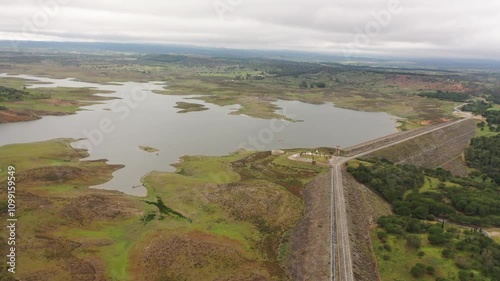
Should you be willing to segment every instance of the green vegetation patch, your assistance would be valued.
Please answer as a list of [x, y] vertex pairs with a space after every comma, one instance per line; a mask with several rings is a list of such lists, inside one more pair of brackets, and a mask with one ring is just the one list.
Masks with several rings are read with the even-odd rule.
[[208, 108], [201, 104], [192, 103], [182, 102], [177, 102], [177, 104], [174, 108], [183, 109], [177, 112], [180, 113], [185, 113], [192, 112], [203, 111], [208, 110]]
[[[377, 221], [379, 227], [372, 231], [373, 242], [382, 280], [496, 280], [500, 278], [500, 245], [483, 233], [482, 227], [500, 226], [500, 202], [498, 197], [499, 187], [487, 174], [490, 170], [481, 165], [468, 177], [456, 177], [446, 170], [440, 169], [425, 169], [409, 165], [397, 165], [384, 159], [370, 159], [366, 161], [350, 161], [347, 169], [357, 180], [371, 188], [391, 203], [395, 215], [382, 217]], [[475, 138], [473, 142], [474, 155], [487, 155], [495, 153], [488, 150], [498, 146], [485, 141], [494, 141], [493, 138]], [[460, 223], [459, 227], [450, 222]], [[478, 163], [483, 159], [476, 159]]]
[[156, 148], [148, 146], [139, 146], [140, 149], [147, 152], [152, 153], [158, 152], [160, 151]]
[[[257, 153], [241, 151], [225, 157], [213, 157], [195, 156], [183, 157], [181, 162], [175, 165], [177, 169], [175, 173], [152, 172], [143, 179], [143, 183], [147, 187], [151, 197], [155, 196], [166, 208], [164, 221], [170, 221], [170, 232], [174, 234], [196, 229], [211, 236], [237, 241], [247, 250], [247, 254], [266, 267], [266, 271], [274, 278], [282, 278], [285, 274], [280, 264], [284, 259], [287, 240], [285, 233], [291, 229], [302, 216], [303, 206], [300, 196], [303, 186], [326, 168], [286, 161], [282, 156], [274, 156], [269, 152], [261, 152]], [[160, 221], [151, 221], [146, 225], [162, 223]], [[173, 214], [173, 219], [167, 219]]]
[[94, 89], [86, 88], [66, 88], [62, 87], [52, 88], [26, 88], [27, 85], [33, 82], [29, 80], [10, 78], [0, 78], [0, 95], [0, 111], [11, 111], [10, 117], [6, 119], [0, 115], [0, 123], [6, 122], [32, 120], [38, 118], [43, 115], [55, 115], [72, 114], [78, 111], [83, 106], [92, 105], [92, 102], [96, 102], [109, 99], [109, 98], [94, 95], [98, 93], [110, 93], [103, 91], [98, 91]]
[[500, 184], [500, 135], [496, 135], [491, 137], [481, 137], [472, 139], [471, 143], [469, 147], [466, 151], [465, 156], [467, 164], [471, 167], [479, 170], [489, 177], [493, 179], [497, 184]]
[[[17, 181], [21, 187], [17, 195], [27, 203], [19, 206], [21, 243], [29, 249], [18, 259], [24, 266], [18, 273], [19, 278], [29, 278], [41, 272], [48, 272], [40, 278], [50, 280], [76, 280], [95, 276], [108, 280], [153, 280], [170, 276], [180, 276], [188, 280], [200, 280], [200, 274], [209, 279], [224, 278], [238, 281], [254, 275], [267, 280], [286, 278], [281, 264], [286, 258], [287, 233], [302, 216], [303, 208], [300, 192], [308, 182], [325, 169], [320, 167], [283, 159], [268, 152], [256, 153], [244, 151], [221, 157], [186, 156], [176, 165], [177, 171], [173, 173], [152, 172], [143, 179], [149, 193], [148, 198], [136, 198], [118, 193], [91, 189], [86, 187], [106, 182], [119, 166], [108, 165], [103, 161], [80, 161], [88, 155], [86, 151], [72, 148], [70, 138], [30, 144], [11, 145], [0, 147], [0, 166], [3, 172], [9, 164], [17, 167]], [[5, 182], [5, 175], [1, 174], [0, 182]], [[1, 193], [0, 199], [4, 202], [5, 193]], [[206, 264], [201, 271], [198, 264]]]
[[479, 232], [474, 230], [454, 225], [447, 225], [442, 230], [441, 225], [427, 224], [419, 224], [421, 228], [415, 227], [415, 221], [408, 221], [404, 223], [405, 227], [400, 233], [394, 233], [392, 226], [389, 222], [390, 217], [384, 217], [380, 219], [381, 226], [372, 230], [372, 239], [382, 280], [427, 280], [431, 281], [438, 280], [496, 280], [499, 273], [496, 267], [497, 262], [492, 256], [482, 257], [478, 251], [498, 252], [500, 246]]
[[439, 90], [435, 92], [427, 92], [419, 93], [418, 95], [422, 97], [426, 97], [435, 99], [451, 101], [458, 102], [464, 102], [471, 98], [471, 97], [468, 93], [458, 92], [450, 92], [448, 91], [444, 92], [440, 90]]
[[369, 161], [374, 165], [349, 165], [348, 170], [357, 180], [373, 189], [392, 204], [395, 213], [402, 216], [411, 216], [418, 219], [431, 220], [438, 218], [445, 218], [455, 222], [478, 226], [500, 225], [500, 200], [497, 195], [498, 187], [487, 175], [479, 173], [471, 173], [470, 177], [464, 178], [452, 176], [450, 172], [439, 168], [434, 170], [419, 168], [412, 165], [396, 165], [385, 160], [373, 159]]

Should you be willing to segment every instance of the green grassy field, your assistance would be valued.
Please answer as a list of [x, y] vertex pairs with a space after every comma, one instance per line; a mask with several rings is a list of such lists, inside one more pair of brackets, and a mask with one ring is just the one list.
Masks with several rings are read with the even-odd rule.
[[[259, 276], [268, 280], [280, 280], [287, 275], [280, 264], [286, 261], [286, 243], [282, 243], [283, 236], [302, 216], [303, 204], [300, 194], [305, 184], [327, 168], [287, 160], [285, 156], [273, 156], [268, 152], [257, 153], [244, 151], [220, 157], [186, 156], [176, 165], [177, 171], [172, 173], [153, 172], [142, 178], [149, 195], [144, 198], [137, 198], [114, 192], [88, 189], [87, 187], [108, 181], [112, 172], [121, 166], [109, 166], [103, 161], [79, 161], [88, 155], [86, 151], [72, 148], [69, 144], [72, 139], [61, 139], [39, 143], [0, 146], [0, 182], [6, 182], [6, 166], [13, 165], [17, 168], [16, 180], [20, 187], [17, 196], [23, 200], [18, 209], [20, 227], [18, 231], [23, 252], [18, 261], [24, 265], [17, 274], [21, 278], [38, 277], [53, 280], [78, 280], [92, 274], [107, 280], [154, 280], [161, 276], [171, 278], [181, 276], [186, 280], [226, 278], [236, 280], [250, 276]], [[2, 191], [0, 200], [4, 203], [6, 194]], [[0, 239], [5, 238], [5, 232], [0, 232]], [[204, 264], [202, 270], [196, 264]], [[164, 253], [173, 259], [165, 258]]]
[[494, 136], [498, 134], [499, 134], [499, 132], [495, 132], [491, 131], [489, 127], [486, 122], [486, 126], [485, 124], [484, 128], [480, 128], [478, 127], [476, 131], [477, 131], [477, 136], [480, 137], [489, 137]]
[[500, 105], [496, 104], [493, 104], [493, 106], [487, 110], [500, 110]]
[[[82, 106], [88, 106], [100, 101], [110, 99], [102, 96], [95, 96], [95, 94], [105, 94], [110, 92], [102, 91], [98, 91], [88, 88], [66, 88], [62, 87], [52, 88], [26, 88], [32, 81], [14, 78], [0, 78], [0, 85], [6, 87], [24, 91], [29, 94], [19, 101], [1, 101], [0, 104], [8, 110], [0, 111], [0, 114], [5, 113], [14, 113], [14, 117], [7, 118], [0, 116], [0, 122], [21, 121], [38, 118], [44, 115], [61, 115], [72, 114], [80, 110]], [[19, 116], [17, 121], [15, 115]], [[32, 117], [25, 117], [26, 114]]]
[[[456, 265], [454, 259], [447, 259], [442, 256], [442, 252], [446, 247], [432, 245], [427, 240], [427, 235], [418, 235], [422, 241], [422, 246], [419, 250], [408, 246], [404, 238], [393, 235], [389, 235], [386, 244], [382, 243], [377, 237], [377, 227], [371, 231], [372, 240], [377, 259], [381, 280], [394, 281], [422, 280], [431, 281], [437, 280], [438, 277], [446, 278], [446, 280], [459, 280], [458, 275], [459, 269]], [[436, 273], [428, 274], [428, 273], [421, 277], [416, 278], [412, 276], [411, 271], [412, 267], [417, 263], [421, 263], [425, 265], [434, 267]], [[453, 227], [463, 229], [458, 226], [454, 225]], [[480, 275], [477, 271], [475, 275]]]

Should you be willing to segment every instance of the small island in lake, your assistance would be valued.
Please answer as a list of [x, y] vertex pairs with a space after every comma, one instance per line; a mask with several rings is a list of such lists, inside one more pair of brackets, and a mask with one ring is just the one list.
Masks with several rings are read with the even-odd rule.
[[159, 150], [153, 147], [147, 146], [139, 146], [140, 149], [147, 152], [152, 153], [159, 152]]
[[193, 103], [183, 102], [177, 102], [177, 105], [173, 108], [183, 109], [177, 112], [178, 113], [186, 113], [190, 112], [203, 111], [208, 110], [208, 109], [205, 105]]

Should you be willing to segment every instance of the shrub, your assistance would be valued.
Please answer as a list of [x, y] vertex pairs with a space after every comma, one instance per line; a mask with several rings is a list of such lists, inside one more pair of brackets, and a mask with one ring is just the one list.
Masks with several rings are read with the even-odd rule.
[[459, 271], [459, 277], [460, 281], [469, 281], [473, 280], [474, 276], [474, 275], [475, 274], [464, 271]]
[[418, 249], [421, 247], [422, 243], [422, 241], [420, 237], [416, 235], [408, 235], [406, 239], [408, 245], [413, 248]]
[[417, 278], [421, 277], [426, 273], [426, 269], [425, 265], [421, 264], [422, 263], [418, 263], [413, 267], [412, 267], [411, 271], [410, 271], [413, 277]]
[[455, 259], [455, 263], [457, 266], [458, 267], [462, 269], [469, 269], [471, 267], [471, 263], [469, 259], [466, 257], [458, 257]]
[[387, 236], [387, 232], [383, 230], [379, 231], [377, 231], [377, 236], [380, 241], [384, 243], [386, 242]]
[[435, 268], [432, 266], [427, 266], [426, 271], [428, 274], [433, 275], [435, 272]]
[[446, 258], [452, 258], [453, 256], [453, 251], [450, 249], [444, 249], [442, 252], [443, 257]]
[[392, 247], [388, 244], [384, 244], [384, 249], [388, 251], [389, 252], [393, 251], [392, 250]]
[[430, 234], [428, 237], [429, 242], [434, 245], [446, 243], [447, 242], [451, 239], [453, 235], [447, 235], [443, 233], [436, 233], [434, 234]]
[[429, 213], [428, 207], [424, 206], [420, 206], [415, 209], [414, 209], [413, 213], [415, 216], [416, 217], [420, 219], [426, 219], [428, 217]]
[[317, 84], [316, 82], [316, 87], [321, 88], [325, 88], [326, 86], [326, 84], [322, 82], [318, 82]]

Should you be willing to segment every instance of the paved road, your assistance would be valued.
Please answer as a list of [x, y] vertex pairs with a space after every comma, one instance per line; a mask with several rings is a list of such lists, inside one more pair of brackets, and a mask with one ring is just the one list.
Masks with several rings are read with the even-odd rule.
[[348, 224], [345, 203], [344, 189], [342, 175], [342, 168], [346, 162], [351, 160], [407, 141], [442, 129], [465, 121], [471, 118], [471, 115], [467, 118], [443, 125], [416, 135], [410, 136], [406, 138], [387, 144], [381, 146], [350, 157], [334, 157], [330, 162], [332, 166], [331, 172], [332, 180], [331, 192], [332, 196], [331, 207], [331, 268], [331, 280], [348, 281], [354, 281], [352, 262], [352, 256], [350, 244]]
[[332, 275], [332, 280], [354, 281], [354, 278], [352, 264], [352, 257], [350, 243], [348, 226], [343, 183], [342, 180], [342, 167], [345, 160], [341, 158], [337, 158], [337, 161], [332, 162], [333, 166], [332, 172], [333, 180], [332, 191], [334, 195], [334, 200], [332, 204], [334, 206], [334, 214], [332, 217], [335, 221], [330, 222], [334, 231], [331, 235], [335, 240], [333, 243], [334, 247], [331, 256], [335, 258], [332, 263], [336, 269]]

